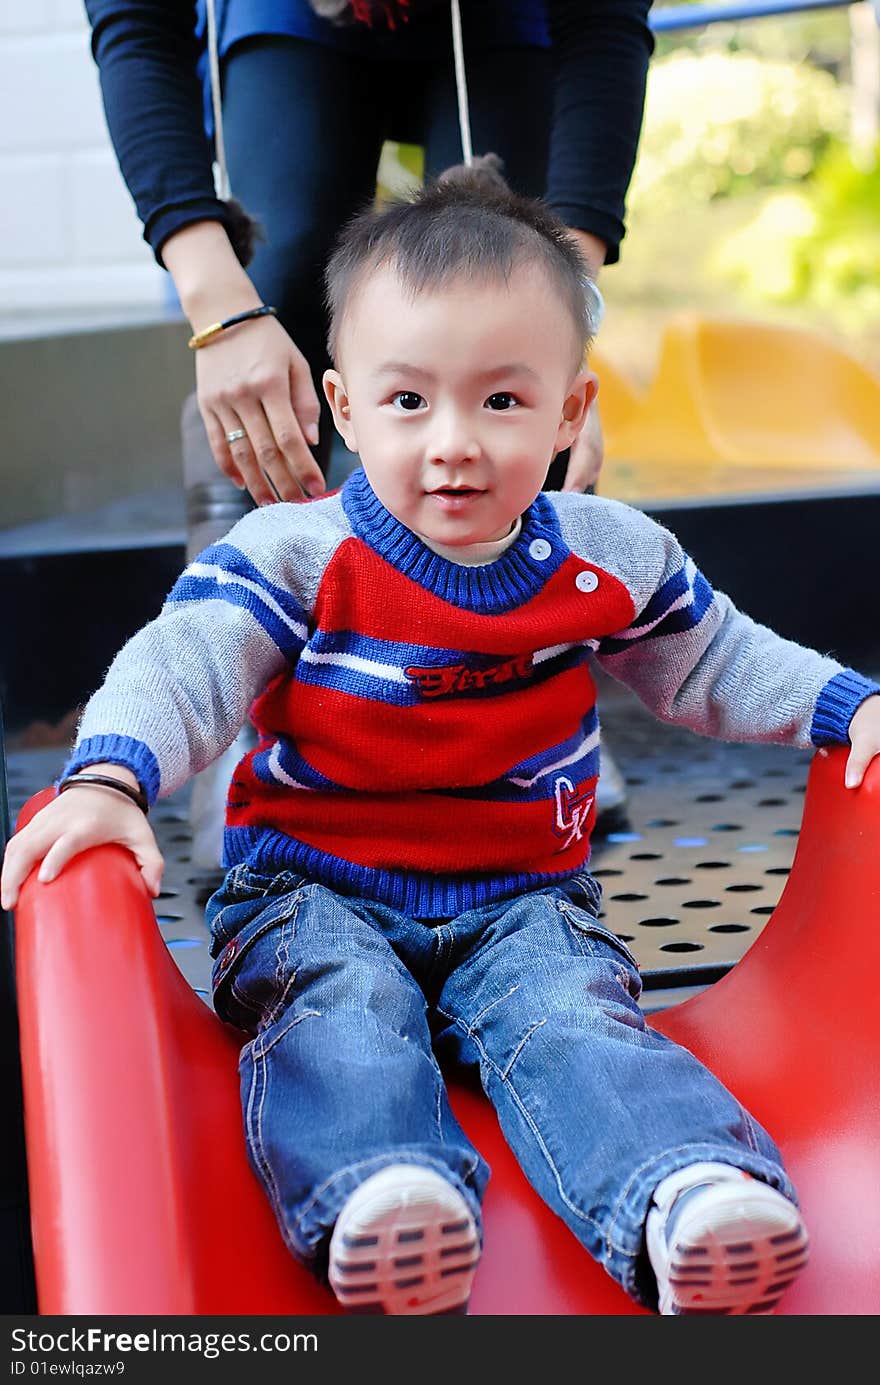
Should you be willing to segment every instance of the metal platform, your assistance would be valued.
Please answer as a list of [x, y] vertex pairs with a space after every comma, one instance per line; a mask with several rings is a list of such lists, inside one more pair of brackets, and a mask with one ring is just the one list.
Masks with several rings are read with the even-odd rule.
[[[717, 979], [733, 966], [759, 934], [779, 898], [794, 855], [811, 752], [773, 746], [735, 745], [707, 740], [657, 722], [628, 691], [602, 677], [599, 702], [605, 734], [629, 786], [632, 831], [611, 836], [594, 850], [593, 870], [604, 889], [603, 918], [630, 945], [639, 962], [645, 985], [644, 1008], [649, 1012], [675, 1003]], [[163, 891], [155, 906], [159, 927], [181, 972], [206, 1001], [210, 994], [210, 959], [202, 906], [196, 898], [200, 878], [192, 866], [187, 787], [159, 803], [151, 815], [166, 863]], [[9, 792], [13, 818], [24, 800], [57, 776], [66, 754], [63, 747], [11, 751], [9, 758]], [[95, 934], [100, 946], [100, 928], [113, 926], [112, 920], [102, 920]]]

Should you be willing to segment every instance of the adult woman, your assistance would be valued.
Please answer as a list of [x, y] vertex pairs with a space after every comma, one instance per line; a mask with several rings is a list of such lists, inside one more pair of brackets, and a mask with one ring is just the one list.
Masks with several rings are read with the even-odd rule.
[[[279, 315], [250, 321], [220, 336], [196, 354], [198, 396], [214, 459], [259, 504], [321, 492], [331, 436], [314, 384], [326, 366], [320, 270], [337, 228], [373, 194], [379, 152], [386, 137], [424, 145], [427, 174], [461, 160], [450, 15], [444, 0], [353, 0], [216, 0], [216, 35], [223, 87], [223, 125], [231, 186], [265, 231], [246, 273], [242, 220], [215, 192], [199, 71], [206, 67], [196, 0], [86, 0], [111, 137], [150, 245], [171, 274], [193, 331], [268, 302]], [[514, 190], [546, 197], [574, 234], [594, 271], [617, 259], [624, 230], [624, 200], [637, 149], [652, 37], [647, 22], [650, 0], [464, 0], [461, 11], [473, 145], [478, 152], [497, 151]], [[596, 428], [571, 459], [566, 484], [581, 489], [595, 479], [602, 445]]]

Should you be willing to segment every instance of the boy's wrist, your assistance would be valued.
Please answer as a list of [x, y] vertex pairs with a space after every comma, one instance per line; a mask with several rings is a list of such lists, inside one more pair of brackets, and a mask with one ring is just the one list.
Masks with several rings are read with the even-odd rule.
[[135, 784], [144, 791], [149, 804], [153, 803], [160, 794], [160, 769], [154, 754], [146, 743], [137, 738], [115, 733], [103, 733], [81, 737], [61, 772], [64, 778], [82, 771], [99, 773], [105, 771], [122, 779], [124, 775], [126, 784]]
[[112, 762], [95, 762], [78, 766], [69, 777], [75, 777], [80, 774], [90, 773], [99, 774], [118, 779], [123, 783], [135, 789], [142, 789], [142, 786], [134, 773], [125, 766]]
[[812, 742], [815, 746], [846, 744], [849, 738], [849, 728], [855, 714], [867, 699], [880, 693], [880, 686], [851, 669], [844, 669], [826, 683], [818, 695], [810, 732]]
[[108, 791], [114, 796], [121, 796], [130, 800], [146, 816], [149, 812], [149, 803], [146, 793], [134, 775], [124, 767], [111, 763], [107, 764], [98, 763], [80, 767], [73, 772], [63, 777], [57, 785], [58, 796], [73, 788], [97, 788]]

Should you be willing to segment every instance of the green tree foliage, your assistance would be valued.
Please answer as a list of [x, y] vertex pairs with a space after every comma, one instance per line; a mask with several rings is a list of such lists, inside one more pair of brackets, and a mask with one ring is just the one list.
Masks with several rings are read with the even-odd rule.
[[840, 327], [856, 330], [880, 322], [880, 148], [869, 166], [859, 166], [846, 146], [837, 142], [828, 149], [810, 181], [798, 189], [771, 194], [751, 222], [721, 243], [711, 263], [717, 272], [739, 286], [756, 302], [807, 303], [828, 312]]
[[653, 64], [649, 77], [644, 130], [629, 200], [634, 219], [664, 213], [676, 208], [685, 215], [692, 205], [809, 177], [834, 137], [843, 137], [848, 117], [845, 93], [829, 73], [804, 65], [738, 53], [677, 51]]

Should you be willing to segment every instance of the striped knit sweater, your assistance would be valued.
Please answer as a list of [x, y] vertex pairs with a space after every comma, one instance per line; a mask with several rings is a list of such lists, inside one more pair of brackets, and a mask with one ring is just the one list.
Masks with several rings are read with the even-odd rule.
[[158, 617], [127, 642], [85, 710], [66, 773], [99, 761], [130, 767], [152, 800], [175, 790], [227, 749], [250, 714], [259, 738], [233, 774], [228, 803], [223, 863], [247, 861], [264, 872], [290, 868], [343, 892], [378, 899], [418, 917], [445, 916], [582, 872], [588, 859], [599, 763], [599, 732], [591, 658], [631, 687], [658, 717], [722, 739], [812, 744], [845, 742], [853, 711], [878, 688], [860, 675], [753, 622], [707, 582], [671, 534], [638, 511], [609, 499], [571, 494], [540, 494], [523, 517], [520, 535], [493, 563], [476, 567], [457, 564], [431, 550], [382, 506], [359, 469], [339, 492], [304, 505], [278, 504], [251, 513], [185, 569]]

